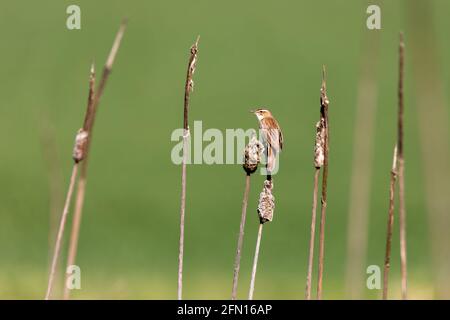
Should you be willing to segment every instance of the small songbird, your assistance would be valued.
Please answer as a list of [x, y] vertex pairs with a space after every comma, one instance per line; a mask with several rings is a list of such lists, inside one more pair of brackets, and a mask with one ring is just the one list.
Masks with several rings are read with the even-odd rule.
[[259, 121], [259, 125], [261, 133], [265, 146], [267, 161], [266, 168], [268, 172], [268, 177], [272, 173], [275, 167], [275, 163], [277, 154], [282, 149], [283, 145], [283, 137], [281, 129], [277, 121], [272, 114], [268, 109], [262, 108], [250, 111], [250, 112], [255, 114]]

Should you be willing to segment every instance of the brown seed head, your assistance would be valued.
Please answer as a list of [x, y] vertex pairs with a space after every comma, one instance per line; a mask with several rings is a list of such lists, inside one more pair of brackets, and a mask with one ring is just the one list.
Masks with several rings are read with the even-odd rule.
[[88, 132], [81, 128], [78, 132], [75, 139], [75, 142], [73, 150], [73, 154], [72, 156], [74, 161], [77, 163], [83, 160], [84, 159], [87, 145], [88, 137]]
[[244, 160], [243, 167], [247, 174], [249, 175], [255, 172], [256, 171], [261, 159], [261, 154], [263, 153], [264, 149], [263, 144], [257, 139], [255, 135], [253, 135], [250, 141], [245, 148], [244, 153]]
[[314, 166], [318, 169], [322, 167], [324, 163], [324, 158], [325, 136], [325, 122], [323, 118], [321, 118], [321, 120], [317, 122], [316, 127], [316, 138], [314, 150]]
[[272, 221], [275, 205], [275, 199], [272, 193], [273, 183], [271, 180], [265, 180], [263, 190], [260, 194], [259, 202], [257, 210], [261, 224], [264, 224], [265, 222]]

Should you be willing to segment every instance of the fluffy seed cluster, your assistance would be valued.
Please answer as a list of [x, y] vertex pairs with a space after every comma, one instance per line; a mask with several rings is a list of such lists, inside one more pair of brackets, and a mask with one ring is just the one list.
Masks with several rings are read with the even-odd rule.
[[88, 132], [80, 128], [75, 138], [75, 142], [72, 156], [74, 161], [77, 163], [83, 160], [85, 156], [85, 153], [87, 144], [88, 136]]
[[245, 148], [244, 153], [244, 158], [243, 167], [246, 173], [250, 175], [256, 171], [259, 163], [260, 163], [261, 159], [261, 154], [263, 153], [264, 149], [263, 144], [254, 136], [253, 135], [250, 141]]
[[316, 138], [314, 150], [314, 165], [317, 169], [322, 167], [324, 163], [324, 159], [325, 137], [325, 122], [323, 118], [321, 120], [317, 122], [316, 127]]
[[270, 180], [265, 180], [263, 190], [260, 194], [259, 202], [257, 210], [261, 224], [266, 223], [264, 222], [272, 221], [275, 205], [275, 199], [272, 193], [273, 186], [273, 182]]

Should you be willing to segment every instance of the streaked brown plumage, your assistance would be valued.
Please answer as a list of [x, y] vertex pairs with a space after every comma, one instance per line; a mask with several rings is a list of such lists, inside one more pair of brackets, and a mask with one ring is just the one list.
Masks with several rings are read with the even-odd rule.
[[257, 117], [259, 121], [259, 125], [266, 149], [267, 163], [266, 167], [269, 174], [272, 173], [275, 166], [276, 157], [277, 153], [281, 151], [283, 146], [283, 137], [281, 129], [277, 121], [272, 114], [268, 109], [260, 108], [252, 111]]

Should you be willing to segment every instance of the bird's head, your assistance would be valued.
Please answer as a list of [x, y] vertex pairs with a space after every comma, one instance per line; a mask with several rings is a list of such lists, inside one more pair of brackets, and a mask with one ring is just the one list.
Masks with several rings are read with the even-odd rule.
[[259, 121], [265, 118], [270, 117], [272, 116], [271, 112], [267, 109], [259, 108], [260, 109], [252, 110], [250, 112], [255, 114]]

